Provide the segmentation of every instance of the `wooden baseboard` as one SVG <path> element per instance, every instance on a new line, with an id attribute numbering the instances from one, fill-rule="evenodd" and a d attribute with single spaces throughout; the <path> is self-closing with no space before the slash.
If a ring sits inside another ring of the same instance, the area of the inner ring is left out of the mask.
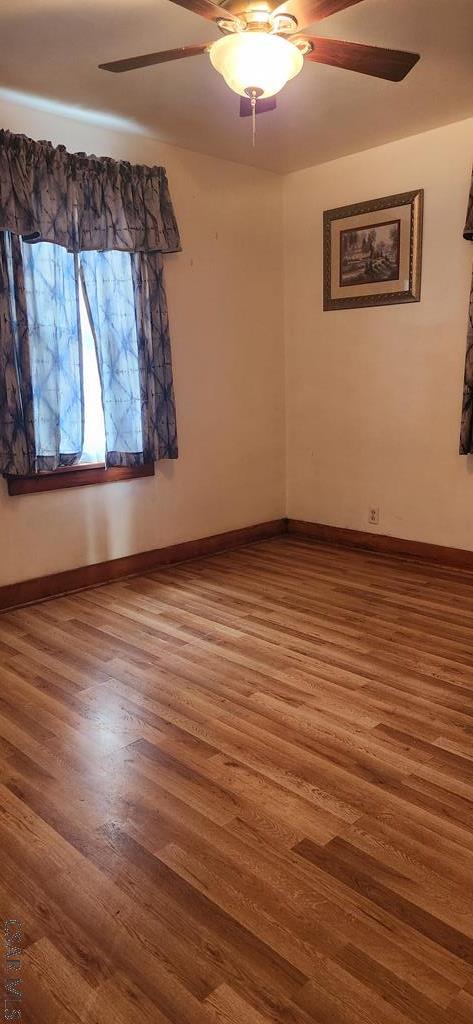
<path id="1" fill-rule="evenodd" d="M 0 611 L 35 603 L 51 598 L 148 572 L 158 568 L 218 553 L 287 533 L 327 544 L 404 557 L 412 557 L 446 566 L 473 570 L 473 551 L 448 547 L 299 520 L 282 518 L 231 531 L 136 554 L 0 587 Z"/>
<path id="2" fill-rule="evenodd" d="M 287 530 L 289 534 L 333 545 L 360 549 L 397 556 L 411 557 L 452 567 L 460 567 L 464 569 L 473 569 L 473 551 L 416 541 L 385 535 L 371 533 L 300 520 L 287 519 Z"/>
<path id="3" fill-rule="evenodd" d="M 127 556 L 58 573 L 0 587 L 0 611 L 38 602 L 50 598 L 108 583 L 115 580 L 140 574 L 160 567 L 214 554 L 251 543 L 280 535 L 286 532 L 287 521 L 282 518 L 219 534 Z"/>

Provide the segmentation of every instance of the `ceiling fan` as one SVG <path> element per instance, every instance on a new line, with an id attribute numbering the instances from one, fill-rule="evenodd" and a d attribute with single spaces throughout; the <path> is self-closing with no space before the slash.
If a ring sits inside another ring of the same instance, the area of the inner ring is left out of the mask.
<path id="1" fill-rule="evenodd" d="M 301 71 L 305 60 L 333 66 L 392 81 L 401 81 L 420 58 L 417 54 L 327 38 L 301 35 L 302 28 L 363 1 L 361 0 L 271 0 L 226 0 L 220 5 L 209 0 L 172 0 L 177 4 L 215 23 L 223 34 L 222 38 L 208 44 L 190 45 L 98 65 L 101 69 L 119 73 L 208 52 L 213 67 L 222 74 L 228 86 L 241 97 L 240 116 L 273 108 L 277 105 L 274 97 L 288 81 Z"/>

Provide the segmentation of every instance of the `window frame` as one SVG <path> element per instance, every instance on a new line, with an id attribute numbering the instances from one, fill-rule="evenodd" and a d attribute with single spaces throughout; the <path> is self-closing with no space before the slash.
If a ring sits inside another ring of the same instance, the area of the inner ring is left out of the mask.
<path id="1" fill-rule="evenodd" d="M 106 467 L 104 463 L 78 463 L 72 466 L 62 467 L 52 471 L 42 471 L 37 474 L 18 476 L 7 476 L 8 495 L 14 496 L 37 493 L 74 487 L 110 483 L 137 478 L 155 476 L 155 466 L 153 462 L 135 466 Z"/>

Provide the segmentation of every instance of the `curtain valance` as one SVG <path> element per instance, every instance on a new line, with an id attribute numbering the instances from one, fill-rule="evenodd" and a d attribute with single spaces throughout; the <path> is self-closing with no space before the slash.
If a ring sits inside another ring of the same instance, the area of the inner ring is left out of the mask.
<path id="1" fill-rule="evenodd" d="M 72 252 L 113 249 L 129 252 L 177 252 L 180 248 L 180 240 L 164 167 L 138 165 L 79 153 L 71 154 L 63 146 L 53 147 L 50 142 L 38 141 L 0 129 L 0 229 L 28 238 L 57 243 Z"/>

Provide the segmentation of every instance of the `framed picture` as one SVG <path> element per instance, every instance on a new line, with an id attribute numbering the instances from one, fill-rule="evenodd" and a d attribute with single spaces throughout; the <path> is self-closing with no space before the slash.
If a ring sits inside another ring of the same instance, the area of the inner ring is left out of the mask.
<path id="1" fill-rule="evenodd" d="M 399 194 L 335 209 L 324 212 L 324 310 L 330 310 L 420 301 L 423 204 L 423 189 Z"/>

